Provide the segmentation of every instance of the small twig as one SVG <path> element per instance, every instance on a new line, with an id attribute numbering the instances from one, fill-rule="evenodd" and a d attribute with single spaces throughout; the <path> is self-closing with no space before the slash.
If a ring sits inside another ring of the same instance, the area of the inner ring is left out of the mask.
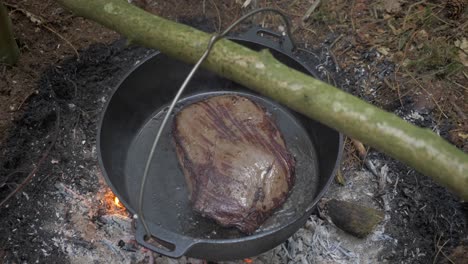
<path id="1" fill-rule="evenodd" d="M 306 21 L 319 5 L 321 2 L 321 0 L 315 0 L 310 7 L 306 12 L 304 16 L 302 17 L 302 21 Z"/>
<path id="2" fill-rule="evenodd" d="M 399 70 L 400 66 L 401 65 L 398 65 L 395 71 L 394 76 L 394 81 L 395 79 L 397 93 L 401 108 L 402 106 L 403 108 L 403 104 L 402 97 L 400 91 L 400 85 L 398 81 L 397 80 L 397 74 Z"/>
<path id="3" fill-rule="evenodd" d="M 457 264 L 449 258 L 446 254 L 446 252 L 445 254 L 442 250 L 441 253 L 451 264 Z"/>
<path id="4" fill-rule="evenodd" d="M 21 109 L 23 105 L 36 91 L 34 90 L 32 91 L 26 96 L 24 98 L 16 109 L 15 111 L 17 111 Z"/>
<path id="5" fill-rule="evenodd" d="M 356 26 L 353 18 L 355 6 L 355 0 L 353 0 L 351 6 L 350 19 L 353 30 L 353 32 L 356 32 Z"/>
<path id="6" fill-rule="evenodd" d="M 328 50 L 328 51 L 335 65 L 335 71 L 338 72 L 339 72 L 341 68 L 336 57 L 331 49 Z"/>
<path id="7" fill-rule="evenodd" d="M 82 239 L 78 238 L 71 237 L 67 240 L 70 242 L 76 245 L 80 246 L 89 250 L 93 248 L 93 244 L 92 243 Z"/>
<path id="8" fill-rule="evenodd" d="M 437 107 L 442 114 L 445 118 L 448 118 L 448 116 L 444 113 L 442 109 L 438 103 L 432 95 L 432 94 L 428 92 L 410 72 L 406 71 L 406 73 L 410 76 L 423 91 L 427 93 L 428 97 L 429 95 L 430 97 Z"/>
<path id="9" fill-rule="evenodd" d="M 105 245 L 112 251 L 114 252 L 122 258 L 125 259 L 121 252 L 114 246 L 112 242 L 106 239 L 101 239 L 103 240 L 98 241 Z"/>
<path id="10" fill-rule="evenodd" d="M 77 57 L 77 60 L 81 59 L 80 58 L 79 54 L 77 50 L 70 41 L 54 30 L 48 26 L 43 24 L 40 26 L 42 26 L 48 30 L 55 34 L 60 38 L 66 42 L 74 51 Z"/>
<path id="11" fill-rule="evenodd" d="M 334 45 L 345 35 L 341 34 L 330 44 L 331 45 L 327 48 L 331 50 L 332 48 L 333 50 Z"/>
<path id="12" fill-rule="evenodd" d="M 395 87 L 389 82 L 387 78 L 384 78 L 383 80 L 386 85 L 392 90 L 395 90 Z"/>
<path id="13" fill-rule="evenodd" d="M 219 33 L 221 32 L 222 22 L 220 12 L 217 6 L 215 1 L 214 0 L 210 0 L 210 1 L 215 8 L 217 15 L 218 21 L 218 25 L 217 32 Z"/>
<path id="14" fill-rule="evenodd" d="M 463 111 L 456 103 L 452 101 L 451 103 L 454 108 L 455 112 L 460 116 L 462 120 L 467 120 L 467 117 Z"/>
<path id="15" fill-rule="evenodd" d="M 433 263 L 434 264 L 436 263 L 438 255 L 440 254 L 438 253 L 443 253 L 442 250 L 444 246 L 448 243 L 450 239 L 447 240 L 447 242 L 446 240 L 442 246 L 439 246 L 440 236 L 439 238 L 439 242 L 438 240 L 436 247 L 437 245 L 438 250 L 434 258 Z"/>
<path id="16" fill-rule="evenodd" d="M 343 37 L 343 34 L 341 34 L 332 42 L 328 48 L 328 52 L 329 52 L 331 57 L 334 62 L 336 68 L 336 72 L 340 71 L 340 67 L 341 68 L 335 55 L 333 51 L 333 48 L 338 41 Z"/>
<path id="17" fill-rule="evenodd" d="M 454 81 L 451 81 L 451 83 L 456 85 L 461 88 L 467 91 L 468 91 L 468 88 Z"/>
<path id="18" fill-rule="evenodd" d="M 290 259 L 292 259 L 292 257 L 290 255 L 288 250 L 284 244 L 284 242 L 281 246 L 281 247 L 285 252 L 286 256 Z"/>
<path id="19" fill-rule="evenodd" d="M 14 171 L 5 176 L 4 179 L 3 183 L 6 183 L 7 183 L 7 182 L 11 176 L 15 175 L 13 174 L 21 173 L 25 172 L 25 171 L 18 169 Z M 2 187 L 2 185 L 1 185 L 2 183 L 0 183 L 0 187 Z"/>
<path id="20" fill-rule="evenodd" d="M 404 60 L 407 56 L 407 55 L 409 48 L 410 47 L 413 40 L 417 33 L 416 29 L 413 29 L 411 32 L 411 34 L 409 38 L 408 38 L 404 47 L 403 54 L 403 58 Z"/>
<path id="21" fill-rule="evenodd" d="M 346 53 L 354 47 L 351 45 L 347 47 L 342 51 L 337 55 L 340 56 Z"/>
<path id="22" fill-rule="evenodd" d="M 22 183 L 18 185 L 16 189 L 6 196 L 0 203 L 0 208 L 12 197 L 17 193 L 23 189 L 32 179 L 34 175 L 35 175 L 42 164 L 43 163 L 44 163 L 48 156 L 51 150 L 55 144 L 57 140 L 59 132 L 60 124 L 60 112 L 57 105 L 56 116 L 57 114 L 56 127 L 55 134 L 49 146 L 35 167 L 23 181 Z"/>
<path id="23" fill-rule="evenodd" d="M 288 7 L 289 8 L 290 8 L 295 5 L 298 1 L 299 0 L 295 0 L 289 4 Z"/>
<path id="24" fill-rule="evenodd" d="M 431 12 L 431 16 L 442 22 L 447 25 L 452 26 L 456 25 L 453 23 L 448 22 L 444 20 L 438 16 L 432 13 Z"/>
<path id="25" fill-rule="evenodd" d="M 313 35 L 317 36 L 317 32 L 315 32 L 315 31 L 304 26 L 301 26 L 301 28 L 313 34 Z"/>
<path id="26" fill-rule="evenodd" d="M 371 172 L 373 175 L 380 179 L 380 177 L 381 177 L 377 171 L 377 170 L 374 164 L 368 159 L 367 158 L 364 162 L 366 166 Z"/>
<path id="27" fill-rule="evenodd" d="M 346 181 L 343 176 L 341 170 L 341 168 L 338 168 L 337 171 L 337 173 L 335 177 L 335 181 L 339 184 L 343 186 L 346 184 Z"/>
<path id="28" fill-rule="evenodd" d="M 416 6 L 422 4 L 426 2 L 426 0 L 421 0 L 423 1 L 419 1 L 410 5 L 406 13 L 405 17 L 403 21 L 402 28 L 404 30 L 406 30 L 406 26 L 407 20 L 409 16 L 410 11 Z"/>

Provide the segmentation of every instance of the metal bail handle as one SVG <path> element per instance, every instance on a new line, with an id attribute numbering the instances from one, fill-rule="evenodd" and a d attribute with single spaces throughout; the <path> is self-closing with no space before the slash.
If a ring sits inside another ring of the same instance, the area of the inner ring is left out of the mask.
<path id="1" fill-rule="evenodd" d="M 137 219 L 135 235 L 136 240 L 139 244 L 152 251 L 172 258 L 180 258 L 196 243 L 186 238 L 179 239 L 181 238 L 174 237 L 169 234 L 164 230 L 157 230 L 159 237 L 152 236 L 148 236 L 145 231 L 141 226 L 143 225 L 140 220 Z"/>
<path id="2" fill-rule="evenodd" d="M 296 46 L 291 37 L 282 34 L 271 30 L 259 27 L 253 27 L 241 36 L 242 37 L 253 42 L 261 44 L 265 46 L 280 50 L 287 54 L 292 56 L 291 53 L 295 50 Z M 276 39 L 277 41 L 261 36 L 262 35 L 267 35 Z"/>
<path id="3" fill-rule="evenodd" d="M 203 62 L 208 56 L 212 48 L 217 41 L 225 36 L 236 26 L 246 19 L 260 12 L 274 12 L 282 17 L 286 26 L 287 34 L 291 40 L 291 50 L 295 50 L 295 45 L 292 40 L 292 36 L 290 30 L 290 24 L 285 14 L 278 10 L 271 8 L 262 8 L 250 12 L 241 17 L 232 24 L 219 35 L 215 34 L 211 37 L 206 50 L 202 56 L 194 66 L 179 89 L 170 106 L 166 114 L 154 140 L 146 162 L 139 193 L 137 214 L 133 217 L 138 218 L 137 225 L 141 222 L 145 230 L 143 230 L 137 226 L 137 232 L 136 236 L 138 243 L 150 249 L 151 250 L 170 257 L 178 257 L 180 255 L 184 254 L 187 249 L 186 245 L 178 245 L 174 242 L 175 249 L 172 251 L 164 250 L 149 243 L 143 238 L 153 238 L 158 241 L 157 234 L 152 234 L 145 220 L 143 209 L 143 201 L 144 191 L 150 166 L 156 149 L 163 130 L 175 106 L 190 80 Z M 270 33 L 277 36 L 278 33 Z M 145 232 L 146 236 L 142 233 Z M 269 32 L 268 30 L 263 32 Z"/>

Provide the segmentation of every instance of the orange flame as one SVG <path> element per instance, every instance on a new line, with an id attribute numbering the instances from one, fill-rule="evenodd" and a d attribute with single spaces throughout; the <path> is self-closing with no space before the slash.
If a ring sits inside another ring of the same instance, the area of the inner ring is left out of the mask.
<path id="1" fill-rule="evenodd" d="M 243 260 L 244 262 L 245 263 L 249 263 L 247 264 L 253 263 L 253 260 L 249 258 L 247 258 Z"/>
<path id="2" fill-rule="evenodd" d="M 120 202 L 119 198 L 116 196 L 114 198 L 114 204 L 118 207 L 123 207 L 123 206 Z"/>
<path id="3" fill-rule="evenodd" d="M 107 189 L 104 194 L 103 204 L 105 208 L 106 213 L 117 214 L 125 215 L 127 214 L 126 209 L 117 196 L 109 189 Z"/>

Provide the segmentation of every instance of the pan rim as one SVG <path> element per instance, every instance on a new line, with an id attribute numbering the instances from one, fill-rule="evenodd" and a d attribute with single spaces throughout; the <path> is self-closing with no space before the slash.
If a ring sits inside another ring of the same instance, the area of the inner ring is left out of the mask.
<path id="1" fill-rule="evenodd" d="M 316 195 L 312 202 L 300 216 L 284 225 L 261 232 L 237 238 L 209 239 L 203 238 L 196 238 L 188 236 L 163 228 L 168 234 L 183 240 L 190 240 L 193 242 L 186 248 L 188 253 L 191 248 L 197 244 L 230 244 L 254 240 L 272 235 L 295 224 L 305 217 L 309 217 L 320 199 L 322 199 L 329 188 L 339 167 L 343 152 L 344 138 L 343 134 L 335 130 L 338 135 L 338 149 L 334 167 L 326 182 L 321 189 Z M 114 87 L 102 110 L 98 126 L 98 130 L 96 144 L 98 160 L 101 173 L 105 180 L 107 185 L 111 188 L 112 192 L 118 197 L 125 207 L 133 216 L 137 213 L 122 196 L 117 190 L 111 180 L 107 172 L 102 156 L 101 142 L 102 128 L 109 106 L 114 96 L 125 81 L 131 75 L 142 65 L 159 55 L 166 55 L 159 51 L 155 51 L 135 65 L 125 74 L 121 78 Z M 231 36 L 226 38 L 233 41 L 239 41 L 245 43 L 252 43 L 264 47 L 268 49 L 272 49 L 286 56 L 304 68 L 312 77 L 317 78 L 312 70 L 304 63 L 297 58 L 287 53 L 282 50 L 267 46 L 261 43 L 240 37 Z"/>

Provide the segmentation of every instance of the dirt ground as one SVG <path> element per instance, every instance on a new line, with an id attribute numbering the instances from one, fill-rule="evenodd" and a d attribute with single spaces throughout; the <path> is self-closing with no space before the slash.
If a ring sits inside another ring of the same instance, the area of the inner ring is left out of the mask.
<path id="1" fill-rule="evenodd" d="M 51 263 L 73 262 L 61 246 L 45 245 L 58 236 L 39 223 L 56 222 L 56 228 L 74 223 L 71 215 L 65 215 L 57 223 L 55 206 L 62 203 L 63 195 L 57 193 L 57 183 L 64 183 L 83 194 L 97 192 L 100 186 L 95 154 L 95 136 L 100 112 L 110 92 L 123 75 L 139 60 L 153 52 L 141 47 L 127 46 L 120 36 L 92 22 L 75 16 L 50 0 L 38 1 L 4 1 L 10 12 L 21 53 L 17 66 L 0 65 L 0 200 L 4 199 L 37 166 L 34 179 L 0 210 L 0 259 L 8 263 L 29 263 L 37 261 Z M 294 38 L 301 48 L 298 54 L 305 60 L 320 61 L 320 65 L 313 65 L 321 74 L 320 78 L 420 126 L 429 128 L 468 153 L 468 19 L 464 1 L 353 1 L 335 0 L 323 1 L 307 16 L 313 1 L 304 0 L 286 1 L 188 1 L 182 0 L 168 1 L 134 0 L 134 4 L 151 12 L 210 32 L 224 28 L 251 8 L 270 6 L 282 10 L 291 18 Z M 379 251 L 379 259 L 394 263 L 463 263 L 468 245 L 467 208 L 446 190 L 413 170 L 376 151 L 370 151 L 367 158 L 373 161 L 380 171 L 389 170 L 387 183 L 380 191 L 376 179 L 362 174 L 365 169 L 352 144 L 347 141 L 342 168 L 345 183 L 333 185 L 330 193 L 345 199 L 362 200 L 352 192 L 375 193 L 366 202 L 386 211 L 385 234 L 395 239 Z M 263 15 L 250 22 L 277 29 L 282 22 L 273 15 Z M 368 181 L 375 185 L 371 190 L 355 189 Z M 52 143 L 56 143 L 49 153 L 46 148 Z"/>

